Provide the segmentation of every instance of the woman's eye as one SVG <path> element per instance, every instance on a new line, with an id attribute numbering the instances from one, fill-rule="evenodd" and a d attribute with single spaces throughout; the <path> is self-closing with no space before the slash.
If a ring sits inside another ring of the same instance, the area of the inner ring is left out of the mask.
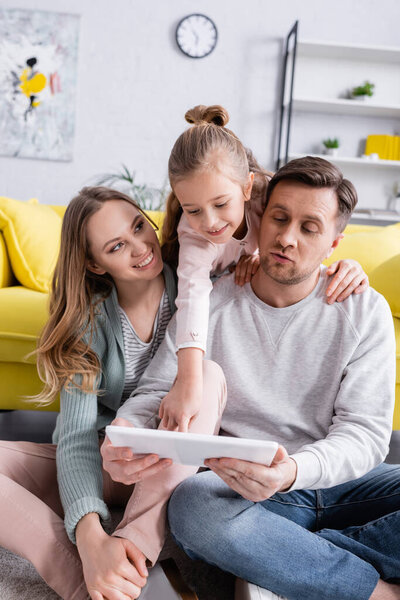
<path id="1" fill-rule="evenodd" d="M 143 221 L 139 221 L 136 226 L 135 228 L 135 232 L 137 232 L 143 229 L 144 225 L 144 219 Z"/>
<path id="2" fill-rule="evenodd" d="M 113 253 L 119 250 L 122 246 L 123 245 L 121 241 L 120 243 L 117 244 L 111 248 L 110 252 Z"/>
<path id="3" fill-rule="evenodd" d="M 226 206 L 227 202 L 223 202 L 225 203 L 217 204 L 214 206 L 217 208 L 221 208 L 225 206 Z"/>
<path id="4" fill-rule="evenodd" d="M 274 217 L 274 220 L 280 222 L 285 222 L 286 219 L 281 217 L 282 218 L 276 217 Z"/>
<path id="5" fill-rule="evenodd" d="M 199 214 L 199 210 L 197 209 L 195 210 L 190 210 L 186 211 L 188 212 L 188 214 L 192 215 L 196 215 Z"/>

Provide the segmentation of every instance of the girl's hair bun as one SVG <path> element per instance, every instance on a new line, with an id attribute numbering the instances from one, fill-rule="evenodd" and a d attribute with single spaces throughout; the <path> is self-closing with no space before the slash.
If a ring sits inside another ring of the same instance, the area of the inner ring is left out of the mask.
<path id="1" fill-rule="evenodd" d="M 226 109 L 219 105 L 206 106 L 204 105 L 198 105 L 193 108 L 187 111 L 185 115 L 185 118 L 187 122 L 195 125 L 203 123 L 212 123 L 218 126 L 224 127 L 228 123 L 229 119 L 229 115 Z"/>

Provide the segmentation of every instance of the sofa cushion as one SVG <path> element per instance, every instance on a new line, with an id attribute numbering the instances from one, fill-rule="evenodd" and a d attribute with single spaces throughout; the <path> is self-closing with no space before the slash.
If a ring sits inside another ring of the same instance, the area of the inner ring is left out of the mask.
<path id="1" fill-rule="evenodd" d="M 44 385 L 40 380 L 37 374 L 36 365 L 10 362 L 0 362 L 0 409 L 7 410 L 11 409 L 16 410 L 28 410 L 59 411 L 59 395 L 50 403 L 39 403 L 31 397 L 38 394 L 42 391 Z"/>
<path id="2" fill-rule="evenodd" d="M 0 288 L 6 287 L 12 285 L 13 281 L 13 275 L 9 258 L 5 242 L 4 237 L 0 231 Z"/>
<path id="3" fill-rule="evenodd" d="M 49 292 L 50 281 L 56 262 L 58 254 L 61 229 L 61 218 L 50 206 L 42 205 L 36 203 L 24 202 L 0 196 L 0 226 L 6 242 L 12 268 L 15 276 L 22 285 L 40 292 Z"/>
<path id="4" fill-rule="evenodd" d="M 63 219 L 67 206 L 65 205 L 50 205 L 50 206 L 54 212 L 55 211 L 58 214 L 61 219 Z"/>
<path id="5" fill-rule="evenodd" d="M 395 402 L 393 424 L 393 430 L 400 430 L 400 319 L 394 317 L 394 323 L 396 346 L 396 373 L 395 396 Z"/>
<path id="6" fill-rule="evenodd" d="M 393 315 L 394 316 L 400 319 L 400 253 L 380 265 L 375 269 L 373 271 L 370 276 L 370 284 L 373 287 L 385 297 L 389 304 Z"/>
<path id="7" fill-rule="evenodd" d="M 48 317 L 48 294 L 41 293 L 21 286 L 14 286 L 0 289 L 0 362 L 24 362 L 35 363 L 34 356 L 27 359 L 26 355 L 35 349 L 38 335 L 42 329 Z"/>
<path id="8" fill-rule="evenodd" d="M 348 234 L 345 230 L 345 236 L 333 253 L 324 263 L 328 265 L 337 260 L 348 258 L 352 258 L 358 261 L 362 266 L 368 276 L 381 264 L 395 255 L 400 253 L 400 223 L 385 227 L 368 230 L 358 231 L 350 229 Z"/>

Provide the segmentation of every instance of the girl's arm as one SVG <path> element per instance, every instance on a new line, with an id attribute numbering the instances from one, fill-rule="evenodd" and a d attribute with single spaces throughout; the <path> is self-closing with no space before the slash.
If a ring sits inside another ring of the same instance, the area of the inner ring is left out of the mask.
<path id="1" fill-rule="evenodd" d="M 180 245 L 178 273 L 178 295 L 176 301 L 177 311 L 176 316 L 177 322 L 176 349 L 178 357 L 178 368 L 177 377 L 171 391 L 166 395 L 161 404 L 159 413 L 163 426 L 171 430 L 187 431 L 189 422 L 197 413 L 200 407 L 202 395 L 202 366 L 208 332 L 209 298 L 212 287 L 210 276 L 216 260 L 218 251 L 215 245 L 190 230 L 184 230 L 179 230 L 179 241 Z"/>
<path id="2" fill-rule="evenodd" d="M 335 275 L 326 290 L 327 301 L 330 305 L 336 301 L 341 302 L 353 293 L 358 294 L 362 293 L 368 288 L 369 284 L 368 277 L 358 262 L 352 259 L 345 259 L 335 262 L 330 265 L 327 270 L 327 275 Z"/>
<path id="3" fill-rule="evenodd" d="M 182 348 L 177 352 L 178 364 L 178 368 L 177 377 L 172 388 L 165 397 L 160 406 L 159 415 L 162 420 L 162 425 L 170 430 L 178 429 L 180 432 L 187 432 L 191 419 L 196 416 L 200 408 L 202 395 L 203 375 L 203 351 L 198 348 Z"/>

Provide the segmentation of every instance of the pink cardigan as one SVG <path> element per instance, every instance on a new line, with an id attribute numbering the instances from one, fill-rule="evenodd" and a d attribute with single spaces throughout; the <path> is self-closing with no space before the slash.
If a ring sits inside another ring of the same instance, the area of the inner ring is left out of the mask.
<path id="1" fill-rule="evenodd" d="M 240 240 L 232 238 L 225 244 L 216 244 L 203 237 L 192 229 L 189 225 L 186 217 L 182 215 L 178 227 L 178 237 L 180 245 L 179 256 L 178 275 L 177 318 L 176 349 L 191 347 L 201 348 L 205 353 L 208 328 L 209 310 L 209 295 L 212 288 L 211 275 L 220 275 L 231 265 L 237 263 L 241 255 L 245 254 L 250 255 L 258 252 L 258 236 L 260 223 L 264 208 L 261 204 L 261 200 L 252 199 L 245 203 L 245 215 L 247 226 L 247 232 L 244 238 Z"/>

